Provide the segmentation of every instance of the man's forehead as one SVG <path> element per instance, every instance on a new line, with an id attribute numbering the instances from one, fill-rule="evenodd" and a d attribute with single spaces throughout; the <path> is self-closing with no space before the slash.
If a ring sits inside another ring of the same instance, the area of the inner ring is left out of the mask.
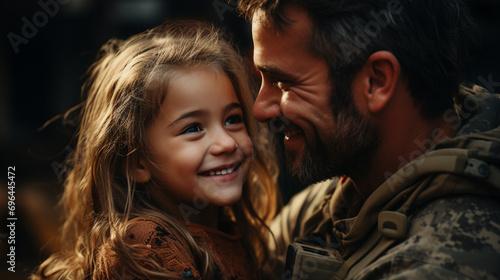
<path id="1" fill-rule="evenodd" d="M 292 3 L 293 4 L 286 4 L 281 10 L 282 20 L 283 24 L 279 24 L 270 16 L 265 14 L 263 10 L 260 9 L 255 12 L 252 19 L 252 31 L 253 35 L 262 35 L 261 32 L 268 34 L 272 33 L 275 36 L 281 37 L 282 36 L 292 36 L 300 38 L 305 38 L 309 37 L 312 31 L 313 23 L 306 9 L 300 5 Z"/>

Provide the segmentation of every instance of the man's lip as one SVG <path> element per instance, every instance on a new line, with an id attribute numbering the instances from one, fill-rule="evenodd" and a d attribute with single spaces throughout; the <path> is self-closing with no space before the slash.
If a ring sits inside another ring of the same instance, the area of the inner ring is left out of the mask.
<path id="1" fill-rule="evenodd" d="M 282 132 L 285 136 L 285 138 L 290 138 L 294 136 L 303 134 L 303 132 L 301 128 L 296 125 L 292 124 L 287 126 L 286 126 Z"/>

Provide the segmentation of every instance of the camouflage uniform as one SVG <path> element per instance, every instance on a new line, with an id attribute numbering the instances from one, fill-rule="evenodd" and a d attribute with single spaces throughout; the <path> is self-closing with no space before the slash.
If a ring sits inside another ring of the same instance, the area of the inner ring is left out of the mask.
<path id="1" fill-rule="evenodd" d="M 295 196 L 270 225 L 277 241 L 269 246 L 278 256 L 274 264 L 275 279 L 290 279 L 290 272 L 283 273 L 287 246 L 296 238 L 302 238 L 316 234 L 329 241 L 328 246 L 335 248 L 343 265 L 325 279 L 500 279 L 500 99 L 498 95 L 491 94 L 476 86 L 471 89 L 463 88 L 456 107 L 461 120 L 454 118 L 457 114 L 448 112 L 443 115 L 446 121 L 455 122 L 460 129 L 455 137 L 444 140 L 393 174 L 363 202 L 355 190 L 354 184 L 349 178 L 335 179 L 311 186 Z"/>

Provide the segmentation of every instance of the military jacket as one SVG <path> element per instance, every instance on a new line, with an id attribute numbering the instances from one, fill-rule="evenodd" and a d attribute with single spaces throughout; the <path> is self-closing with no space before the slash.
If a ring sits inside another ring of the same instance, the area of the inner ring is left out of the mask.
<path id="1" fill-rule="evenodd" d="M 444 140 L 431 148 L 423 150 L 423 155 L 406 164 L 394 174 L 387 174 L 388 179 L 365 200 L 359 197 L 351 180 L 345 177 L 337 178 L 311 186 L 293 197 L 271 224 L 275 240 L 269 245 L 277 257 L 271 264 L 276 272 L 274 279 L 293 279 L 291 270 L 285 270 L 285 256 L 288 245 L 298 239 L 322 235 L 323 245 L 333 252 L 342 264 L 320 278 L 315 278 L 315 271 L 321 268 L 311 260 L 298 279 L 500 279 L 500 97 L 476 86 L 472 88 L 463 88 L 456 104 L 456 112 L 446 112 L 442 118 L 455 123 L 459 129 L 455 137 Z"/>

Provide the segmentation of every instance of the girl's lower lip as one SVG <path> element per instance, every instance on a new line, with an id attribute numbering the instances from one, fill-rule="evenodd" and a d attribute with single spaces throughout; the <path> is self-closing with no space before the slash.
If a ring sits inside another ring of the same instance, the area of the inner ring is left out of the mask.
<path id="1" fill-rule="evenodd" d="M 208 179 L 213 180 L 219 182 L 226 182 L 234 180 L 238 175 L 239 174 L 239 170 L 241 165 L 238 165 L 235 170 L 231 173 L 222 175 L 211 175 L 213 176 L 205 175 L 200 175 Z"/>

